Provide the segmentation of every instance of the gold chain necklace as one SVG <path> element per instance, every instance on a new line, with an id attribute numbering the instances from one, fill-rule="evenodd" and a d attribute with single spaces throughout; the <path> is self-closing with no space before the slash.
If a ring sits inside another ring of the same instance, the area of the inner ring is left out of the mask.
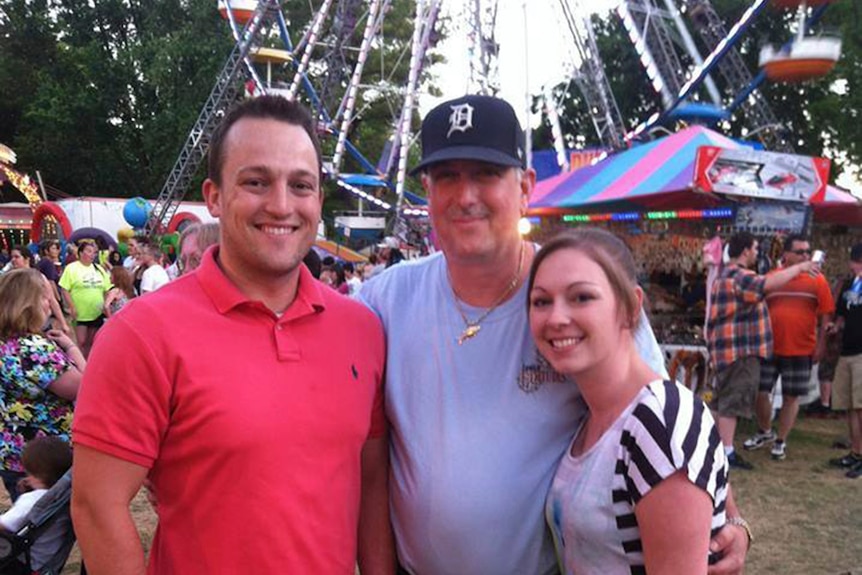
<path id="1" fill-rule="evenodd" d="M 504 300 L 506 300 L 516 287 L 520 278 L 523 267 L 525 251 L 524 244 L 526 243 L 522 241 L 520 248 L 519 261 L 517 269 L 511 280 L 505 289 L 493 304 L 482 313 L 477 319 L 470 321 L 467 317 L 461 305 L 461 301 L 452 281 L 447 269 L 447 273 L 457 309 L 466 326 L 457 340 L 458 344 L 461 345 L 466 341 L 476 336 L 481 329 L 481 322 L 485 320 Z"/>

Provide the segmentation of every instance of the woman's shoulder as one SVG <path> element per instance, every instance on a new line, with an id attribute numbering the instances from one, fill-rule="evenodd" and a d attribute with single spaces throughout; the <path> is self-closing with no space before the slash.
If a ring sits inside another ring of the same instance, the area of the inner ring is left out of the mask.
<path id="1" fill-rule="evenodd" d="M 690 390 L 675 380 L 665 379 L 658 379 L 651 382 L 644 388 L 639 397 L 640 403 L 660 411 L 664 411 L 668 409 L 677 410 L 681 407 L 685 407 L 702 401 Z"/>
<path id="2" fill-rule="evenodd" d="M 701 426 L 712 421 L 702 400 L 687 388 L 673 380 L 655 380 L 644 387 L 634 401 L 635 405 L 623 426 L 631 436 L 638 437 L 650 436 L 657 444 L 665 444 L 685 436 L 687 431 L 692 425 Z"/>
<path id="3" fill-rule="evenodd" d="M 11 374 L 15 377 L 35 378 L 41 381 L 53 380 L 49 375 L 64 371 L 69 364 L 68 358 L 55 342 L 40 334 L 26 334 L 28 335 L 17 336 L 0 341 L 0 356 L 2 356 L 2 368 L 6 375 Z"/>
<path id="4" fill-rule="evenodd" d="M 8 337 L 0 341 L 0 346 L 6 347 L 9 346 L 13 346 L 17 348 L 54 348 L 58 347 L 55 343 L 43 335 L 38 333 L 34 333 Z"/>

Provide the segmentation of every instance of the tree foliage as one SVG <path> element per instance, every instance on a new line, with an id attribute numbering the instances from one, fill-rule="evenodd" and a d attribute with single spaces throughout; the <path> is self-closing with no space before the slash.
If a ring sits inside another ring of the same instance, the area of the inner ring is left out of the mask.
<path id="1" fill-rule="evenodd" d="M 0 141 L 17 151 L 20 169 L 27 172 L 41 171 L 45 182 L 74 196 L 92 195 L 156 197 L 234 44 L 228 26 L 217 13 L 215 0 L 0 0 Z M 404 96 L 415 5 L 413 1 L 392 2 L 384 20 L 381 41 L 376 41 L 363 75 L 363 88 L 356 106 L 358 116 L 350 135 L 374 165 L 391 130 Z M 341 12 L 327 18 L 307 73 L 326 104 L 321 107 L 306 99 L 317 111 L 335 115 L 358 56 L 357 51 L 365 23 L 366 1 L 335 2 Z M 312 2 L 284 2 L 283 7 L 292 45 L 300 47 L 312 20 Z M 293 76 L 293 63 L 272 66 L 272 81 L 288 84 Z M 275 33 L 262 42 L 272 47 L 286 48 Z M 359 170 L 358 164 L 348 162 L 347 170 Z M 266 72 L 261 65 L 258 72 L 265 80 Z M 334 138 L 325 145 L 332 150 Z"/>
<path id="2" fill-rule="evenodd" d="M 160 187 L 233 42 L 210 0 L 137 0 L 0 0 L 0 82 L 2 117 L 0 140 L 14 148 L 25 171 L 40 169 L 47 183 L 74 195 L 152 196 Z"/>

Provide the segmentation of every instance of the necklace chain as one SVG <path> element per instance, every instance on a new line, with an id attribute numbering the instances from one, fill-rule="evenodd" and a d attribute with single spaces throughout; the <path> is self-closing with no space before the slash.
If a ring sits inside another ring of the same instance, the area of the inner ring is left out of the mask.
<path id="1" fill-rule="evenodd" d="M 505 289 L 489 308 L 486 309 L 477 319 L 470 321 L 467 317 L 462 307 L 460 298 L 455 288 L 450 275 L 449 279 L 457 310 L 466 326 L 456 341 L 461 345 L 466 341 L 476 336 L 481 329 L 481 322 L 485 320 L 493 311 L 509 297 L 517 285 L 521 275 L 523 267 L 525 251 L 525 241 L 521 243 L 517 270 Z"/>

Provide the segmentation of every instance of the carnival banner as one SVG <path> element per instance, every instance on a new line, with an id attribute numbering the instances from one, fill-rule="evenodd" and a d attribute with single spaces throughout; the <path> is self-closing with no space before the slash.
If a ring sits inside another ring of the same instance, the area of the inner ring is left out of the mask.
<path id="1" fill-rule="evenodd" d="M 740 149 L 729 149 L 712 146 L 701 146 L 697 152 L 695 172 L 695 184 L 703 191 L 754 198 L 801 202 L 819 202 L 825 194 L 829 177 L 831 162 L 825 158 L 761 151 L 746 148 Z"/>

